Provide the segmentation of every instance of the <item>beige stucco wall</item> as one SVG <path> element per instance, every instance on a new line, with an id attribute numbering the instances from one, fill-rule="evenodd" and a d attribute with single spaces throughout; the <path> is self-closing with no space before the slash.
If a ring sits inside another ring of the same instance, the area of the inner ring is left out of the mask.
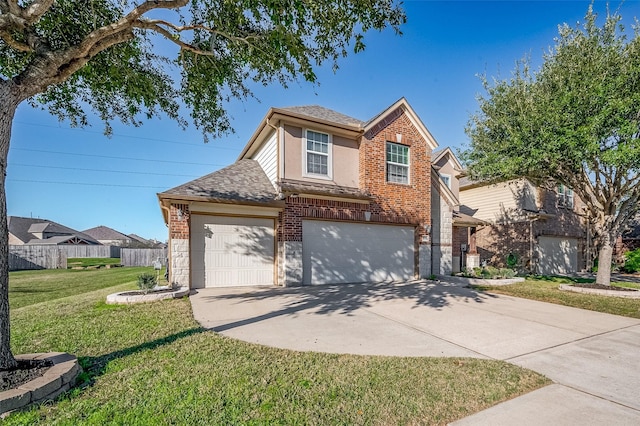
<path id="1" fill-rule="evenodd" d="M 353 187 L 358 187 L 359 166 L 358 145 L 356 140 L 346 138 L 341 136 L 331 135 L 332 149 L 332 180 L 303 176 L 303 166 L 304 162 L 303 155 L 304 151 L 303 146 L 303 135 L 304 129 L 300 127 L 288 125 L 284 125 L 283 138 L 284 136 L 284 163 L 283 178 L 322 183 L 332 183 L 340 186 Z M 312 127 L 308 130 L 314 130 Z"/>
<path id="2" fill-rule="evenodd" d="M 456 171 L 447 154 L 437 162 L 434 165 L 439 168 L 438 172 L 441 174 L 450 175 L 451 185 L 450 189 L 457 198 L 459 195 L 459 182 L 456 176 L 458 172 Z"/>

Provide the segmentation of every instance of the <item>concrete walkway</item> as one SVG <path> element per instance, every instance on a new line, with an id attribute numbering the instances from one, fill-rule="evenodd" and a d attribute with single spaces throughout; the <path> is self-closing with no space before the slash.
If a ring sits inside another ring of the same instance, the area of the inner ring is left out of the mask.
<path id="1" fill-rule="evenodd" d="M 445 283 L 416 282 L 399 284 L 366 284 L 287 288 L 245 288 L 201 289 L 191 296 L 194 318 L 204 326 L 227 336 L 255 343 L 294 350 L 377 355 L 412 356 L 459 356 L 500 359 L 540 372 L 553 380 L 555 384 L 501 404 L 459 421 L 455 425 L 601 424 L 640 425 L 640 320 L 599 313 L 506 296 L 492 295 Z"/>

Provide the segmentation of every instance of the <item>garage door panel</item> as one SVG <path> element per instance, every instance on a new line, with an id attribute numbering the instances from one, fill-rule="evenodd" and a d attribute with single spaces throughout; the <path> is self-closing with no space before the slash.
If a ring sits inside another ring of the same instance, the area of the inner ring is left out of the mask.
<path id="1" fill-rule="evenodd" d="M 306 284 L 338 283 L 403 280 L 413 278 L 414 268 L 414 227 L 338 222 L 303 221 L 303 279 Z"/>
<path id="2" fill-rule="evenodd" d="M 194 215 L 192 219 L 192 265 L 194 287 L 214 287 L 260 285 L 274 285 L 274 219 L 210 216 Z"/>
<path id="3" fill-rule="evenodd" d="M 545 236 L 538 237 L 538 267 L 539 273 L 547 275 L 563 275 L 575 273 L 578 269 L 578 260 L 577 239 L 573 238 L 568 238 Z"/>

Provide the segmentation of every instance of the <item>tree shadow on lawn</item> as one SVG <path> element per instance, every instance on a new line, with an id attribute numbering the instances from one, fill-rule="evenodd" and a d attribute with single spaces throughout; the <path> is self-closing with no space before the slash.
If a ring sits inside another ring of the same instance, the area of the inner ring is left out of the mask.
<path id="1" fill-rule="evenodd" d="M 178 340 L 192 336 L 206 331 L 206 329 L 198 327 L 182 331 L 174 334 L 150 341 L 142 343 L 138 345 L 115 351 L 95 357 L 78 357 L 79 363 L 83 370 L 83 372 L 79 378 L 80 384 L 82 388 L 92 385 L 96 378 L 104 374 L 108 363 L 113 360 L 123 358 L 147 350 L 153 350 L 162 346 L 171 344 Z"/>
<path id="2" fill-rule="evenodd" d="M 264 302 L 266 307 L 273 301 L 277 307 L 262 314 L 210 328 L 214 331 L 219 332 L 281 316 L 292 316 L 303 311 L 309 311 L 317 315 L 327 315 L 335 313 L 350 316 L 357 310 L 369 308 L 383 301 L 408 301 L 413 309 L 428 307 L 440 310 L 450 305 L 452 301 L 468 303 L 484 303 L 485 300 L 500 297 L 492 294 L 479 292 L 471 288 L 438 282 L 420 280 L 400 283 L 362 283 L 309 286 L 284 288 L 272 287 L 265 289 L 252 288 L 239 290 L 230 288 L 228 292 L 211 295 L 203 295 L 202 299 L 207 305 L 223 301 L 230 301 L 239 307 L 244 303 Z"/>

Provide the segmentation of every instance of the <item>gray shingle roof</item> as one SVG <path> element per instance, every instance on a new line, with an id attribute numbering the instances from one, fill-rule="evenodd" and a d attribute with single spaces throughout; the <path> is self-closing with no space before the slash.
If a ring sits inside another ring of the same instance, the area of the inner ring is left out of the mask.
<path id="1" fill-rule="evenodd" d="M 276 191 L 261 167 L 255 160 L 244 159 L 217 171 L 161 193 L 160 196 L 180 196 L 192 198 L 201 198 L 209 200 L 215 200 L 237 202 L 264 203 L 274 202 L 276 198 Z"/>
<path id="2" fill-rule="evenodd" d="M 284 179 L 280 181 L 280 187 L 283 192 L 288 193 L 303 193 L 321 195 L 325 195 L 340 196 L 348 198 L 361 199 L 369 199 L 371 198 L 369 194 L 357 188 L 346 187 L 329 184 L 314 183 L 288 179 Z"/>
<path id="3" fill-rule="evenodd" d="M 37 240 L 31 244 L 46 241 L 37 239 L 32 233 L 35 232 L 45 232 L 61 234 L 65 234 L 71 236 L 76 236 L 89 242 L 95 244 L 100 244 L 91 237 L 71 228 L 65 226 L 50 220 L 37 218 L 28 218 L 13 216 L 8 216 L 8 224 L 9 232 L 25 244 L 32 240 Z"/>
<path id="4" fill-rule="evenodd" d="M 88 235 L 97 240 L 130 240 L 131 238 L 126 235 L 119 232 L 111 228 L 104 226 L 99 226 L 82 231 L 84 234 Z"/>
<path id="5" fill-rule="evenodd" d="M 306 106 L 298 106 L 279 108 L 279 109 L 292 112 L 310 117 L 319 119 L 339 124 L 357 127 L 363 127 L 364 123 L 363 121 L 357 119 L 338 112 L 318 105 L 308 105 Z"/>

